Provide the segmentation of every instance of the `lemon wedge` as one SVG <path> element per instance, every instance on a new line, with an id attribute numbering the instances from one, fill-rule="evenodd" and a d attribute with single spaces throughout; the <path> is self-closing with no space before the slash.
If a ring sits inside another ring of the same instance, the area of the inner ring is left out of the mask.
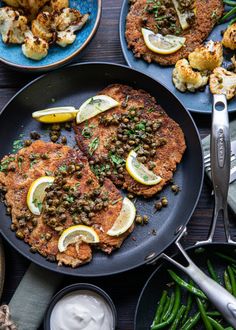
<path id="1" fill-rule="evenodd" d="M 76 225 L 70 227 L 63 231 L 63 232 L 59 239 L 58 244 L 58 248 L 60 252 L 64 252 L 67 249 L 68 245 L 81 241 L 83 241 L 87 243 L 98 243 L 99 241 L 99 237 L 95 230 L 91 227 L 83 225 Z"/>
<path id="2" fill-rule="evenodd" d="M 41 213 L 42 203 L 45 197 L 46 193 L 45 189 L 54 182 L 54 177 L 50 176 L 43 176 L 32 182 L 27 194 L 27 205 L 29 209 L 32 213 L 36 215 L 40 215 Z"/>
<path id="3" fill-rule="evenodd" d="M 112 227 L 107 233 L 108 235 L 113 236 L 119 236 L 125 232 L 130 228 L 134 221 L 136 213 L 136 209 L 134 205 L 129 199 L 125 197 L 123 201 L 122 206 L 120 213 L 118 217 L 114 223 Z"/>
<path id="4" fill-rule="evenodd" d="M 160 176 L 156 175 L 155 173 L 151 171 L 140 162 L 137 160 L 137 156 L 136 152 L 132 150 L 129 154 L 126 161 L 126 168 L 131 177 L 133 177 L 136 181 L 145 185 L 155 185 L 159 183 L 162 180 Z"/>
<path id="5" fill-rule="evenodd" d="M 77 114 L 76 120 L 77 124 L 81 123 L 86 120 L 91 118 L 101 113 L 119 105 L 119 102 L 118 102 L 112 98 L 106 95 L 97 95 L 95 96 L 90 98 L 81 105 Z"/>
<path id="6" fill-rule="evenodd" d="M 57 123 L 64 122 L 72 120 L 76 117 L 78 110 L 71 106 L 67 106 L 63 107 L 55 107 L 37 111 L 32 113 L 32 117 L 38 121 L 44 123 L 49 123 L 47 124 L 53 123 Z"/>
<path id="7" fill-rule="evenodd" d="M 154 32 L 150 30 L 143 28 L 142 27 L 142 32 L 146 46 L 151 50 L 156 53 L 163 54 L 170 54 L 175 52 L 181 48 L 184 45 L 186 38 L 182 37 L 178 37 L 173 35 L 168 35 L 164 36 L 160 34 L 154 34 Z"/>

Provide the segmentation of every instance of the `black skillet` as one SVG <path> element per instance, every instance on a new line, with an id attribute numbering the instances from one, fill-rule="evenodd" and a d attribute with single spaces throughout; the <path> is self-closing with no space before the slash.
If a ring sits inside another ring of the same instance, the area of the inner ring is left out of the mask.
<path id="1" fill-rule="evenodd" d="M 167 284 L 173 282 L 166 269 L 172 269 L 182 278 L 189 281 L 189 277 L 177 268 L 166 261 L 164 261 L 152 274 L 146 283 L 140 295 L 136 309 L 135 316 L 135 323 L 134 330 L 145 330 L 150 329 L 156 310 L 158 301 L 159 301 L 163 290 L 168 290 Z M 220 252 L 235 259 L 236 261 L 236 252 L 235 245 L 227 243 L 214 243 L 210 244 L 202 244 L 201 247 L 193 247 L 186 249 L 186 252 L 196 265 L 206 274 L 210 276 L 208 272 L 207 263 L 208 258 L 212 263 L 216 271 L 220 278 L 222 284 L 224 283 L 223 274 L 226 268 L 230 263 L 218 257 L 216 253 Z M 182 255 L 178 254 L 172 258 L 184 264 L 184 259 Z M 186 290 L 181 290 L 182 297 L 181 300 L 184 304 L 186 301 Z M 204 329 L 204 326 L 199 322 L 197 326 L 194 327 L 195 330 Z"/>
<path id="2" fill-rule="evenodd" d="M 158 214 L 154 214 L 154 203 L 158 196 L 148 200 L 139 197 L 136 202 L 137 213 L 146 214 L 151 218 L 149 224 L 143 227 L 137 226 L 131 236 L 127 238 L 121 248 L 109 256 L 101 252 L 95 252 L 93 259 L 90 263 L 75 269 L 51 263 L 38 254 L 29 253 L 29 246 L 15 237 L 15 233 L 10 230 L 10 217 L 5 215 L 5 207 L 1 202 L 0 209 L 1 222 L 0 230 L 5 239 L 19 252 L 32 261 L 50 270 L 69 275 L 80 276 L 100 276 L 113 274 L 126 271 L 145 264 L 148 259 L 158 255 L 162 252 L 177 238 L 176 229 L 187 224 L 194 210 L 200 195 L 203 178 L 203 160 L 200 139 L 195 125 L 191 117 L 179 101 L 168 89 L 158 82 L 142 73 L 124 66 L 105 63 L 88 63 L 68 67 L 45 75 L 33 81 L 16 94 L 4 108 L 0 117 L 0 139 L 1 143 L 0 152 L 0 158 L 4 155 L 11 152 L 13 143 L 23 132 L 26 139 L 30 131 L 35 130 L 41 133 L 41 139 L 49 140 L 47 127 L 40 124 L 31 118 L 31 112 L 53 106 L 72 105 L 77 107 L 89 97 L 94 95 L 108 85 L 114 83 L 120 83 L 127 84 L 136 88 L 143 88 L 156 98 L 158 102 L 173 119 L 178 122 L 184 132 L 187 146 L 183 159 L 174 176 L 174 180 L 181 188 L 181 193 L 175 196 L 167 186 L 160 195 L 167 196 L 170 205 Z M 68 137 L 70 146 L 76 145 L 72 131 Z"/>

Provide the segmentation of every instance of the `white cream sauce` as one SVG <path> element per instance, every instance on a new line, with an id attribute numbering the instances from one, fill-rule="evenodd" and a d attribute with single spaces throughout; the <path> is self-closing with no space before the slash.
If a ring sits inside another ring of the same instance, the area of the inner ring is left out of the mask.
<path id="1" fill-rule="evenodd" d="M 98 294 L 92 291 L 86 290 L 78 290 L 74 292 L 66 295 L 56 303 L 51 313 L 50 322 L 50 330 L 113 330 L 113 315 L 110 307 L 104 299 Z"/>

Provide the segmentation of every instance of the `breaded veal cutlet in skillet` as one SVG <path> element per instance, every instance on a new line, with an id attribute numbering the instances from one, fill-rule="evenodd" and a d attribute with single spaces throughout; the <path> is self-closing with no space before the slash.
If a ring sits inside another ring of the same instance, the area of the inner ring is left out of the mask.
<path id="1" fill-rule="evenodd" d="M 115 84 L 107 87 L 99 93 L 107 95 L 118 101 L 120 105 L 96 116 L 74 127 L 77 143 L 79 147 L 89 159 L 91 168 L 101 182 L 107 177 L 117 186 L 128 190 L 129 192 L 146 197 L 151 197 L 161 190 L 166 183 L 172 178 L 177 165 L 181 160 L 186 147 L 183 131 L 177 123 L 167 115 L 167 114 L 150 94 L 142 90 L 137 90 L 125 85 Z M 125 168 L 125 161 L 130 150 L 136 150 L 138 154 L 138 160 L 142 161 L 151 170 L 162 178 L 161 183 L 151 186 L 142 184 L 134 180 L 128 173 Z"/>
<path id="2" fill-rule="evenodd" d="M 186 58 L 190 52 L 194 51 L 195 48 L 201 45 L 203 41 L 207 38 L 216 23 L 218 18 L 222 16 L 224 9 L 223 1 L 219 0 L 195 0 L 194 4 L 195 6 L 195 19 L 188 29 L 183 31 L 178 35 L 185 37 L 186 39 L 184 46 L 174 53 L 167 55 L 159 54 L 152 51 L 146 46 L 141 30 L 142 28 L 146 28 L 155 32 L 156 33 L 162 31 L 157 30 L 157 22 L 154 17 L 153 13 L 148 13 L 145 9 L 147 5 L 147 0 L 133 0 L 128 14 L 126 20 L 126 29 L 125 34 L 128 46 L 133 52 L 135 57 L 139 58 L 141 57 L 149 63 L 152 62 L 156 62 L 163 66 L 174 65 L 179 59 Z M 177 21 L 177 26 L 179 26 L 177 14 L 175 14 Z M 168 33 L 172 35 L 176 33 Z"/>
<path id="3" fill-rule="evenodd" d="M 57 260 L 59 264 L 69 265 L 75 267 L 90 261 L 92 257 L 92 246 L 84 242 L 69 245 L 66 251 L 61 254 L 58 250 L 58 240 L 62 231 L 70 226 L 82 223 L 93 227 L 99 236 L 100 240 L 96 247 L 107 253 L 111 253 L 113 249 L 120 247 L 123 241 L 133 229 L 133 225 L 127 232 L 118 237 L 112 237 L 106 234 L 119 215 L 122 205 L 122 196 L 112 182 L 108 179 L 104 180 L 103 186 L 100 185 L 95 175 L 91 172 L 87 159 L 81 152 L 70 147 L 39 140 L 22 149 L 16 154 L 5 156 L 0 163 L 1 170 L 0 175 L 0 185 L 5 194 L 6 203 L 12 218 L 12 230 L 16 231 L 17 237 L 22 239 L 31 246 L 31 251 L 38 252 L 52 261 Z M 41 216 L 33 215 L 27 207 L 27 193 L 32 182 L 38 178 L 46 175 L 55 176 L 55 181 L 48 189 L 42 206 Z"/>

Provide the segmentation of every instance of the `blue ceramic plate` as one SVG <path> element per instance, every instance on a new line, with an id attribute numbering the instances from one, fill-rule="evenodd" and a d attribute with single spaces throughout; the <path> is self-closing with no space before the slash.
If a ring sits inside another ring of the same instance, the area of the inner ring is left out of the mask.
<path id="1" fill-rule="evenodd" d="M 22 53 L 20 45 L 7 45 L 3 43 L 0 36 L 0 61 L 18 69 L 32 71 L 48 71 L 59 67 L 70 61 L 83 50 L 92 38 L 96 32 L 99 22 L 101 14 L 101 0 L 70 0 L 70 7 L 80 10 L 82 14 L 89 13 L 91 14 L 89 20 L 86 24 L 81 31 L 78 32 L 75 42 L 71 45 L 67 46 L 66 48 L 62 48 L 56 45 L 51 46 L 49 50 L 48 56 L 43 59 L 39 61 L 34 61 L 27 58 Z M 3 5 L 2 1 L 0 1 L 0 4 Z"/>
<path id="2" fill-rule="evenodd" d="M 208 85 L 203 92 L 198 92 L 192 93 L 188 92 L 182 93 L 177 90 L 174 86 L 172 82 L 172 75 L 173 67 L 162 67 L 155 63 L 150 64 L 141 59 L 135 58 L 132 51 L 127 48 L 127 43 L 125 37 L 125 33 L 126 17 L 128 13 L 129 9 L 129 0 L 124 0 L 123 5 L 121 10 L 120 21 L 120 27 L 119 29 L 121 45 L 124 57 L 129 66 L 135 69 L 140 70 L 151 76 L 155 79 L 160 81 L 163 84 L 174 94 L 175 94 L 185 107 L 190 111 L 200 113 L 211 113 L 212 109 L 212 97 Z M 215 41 L 222 39 L 221 30 L 225 29 L 228 23 L 216 26 L 208 37 L 209 41 L 211 39 Z M 228 102 L 228 110 L 231 112 L 236 111 L 236 98 L 235 98 Z M 224 65 L 230 64 L 230 57 L 232 57 L 232 53 L 224 54 L 226 60 Z"/>

